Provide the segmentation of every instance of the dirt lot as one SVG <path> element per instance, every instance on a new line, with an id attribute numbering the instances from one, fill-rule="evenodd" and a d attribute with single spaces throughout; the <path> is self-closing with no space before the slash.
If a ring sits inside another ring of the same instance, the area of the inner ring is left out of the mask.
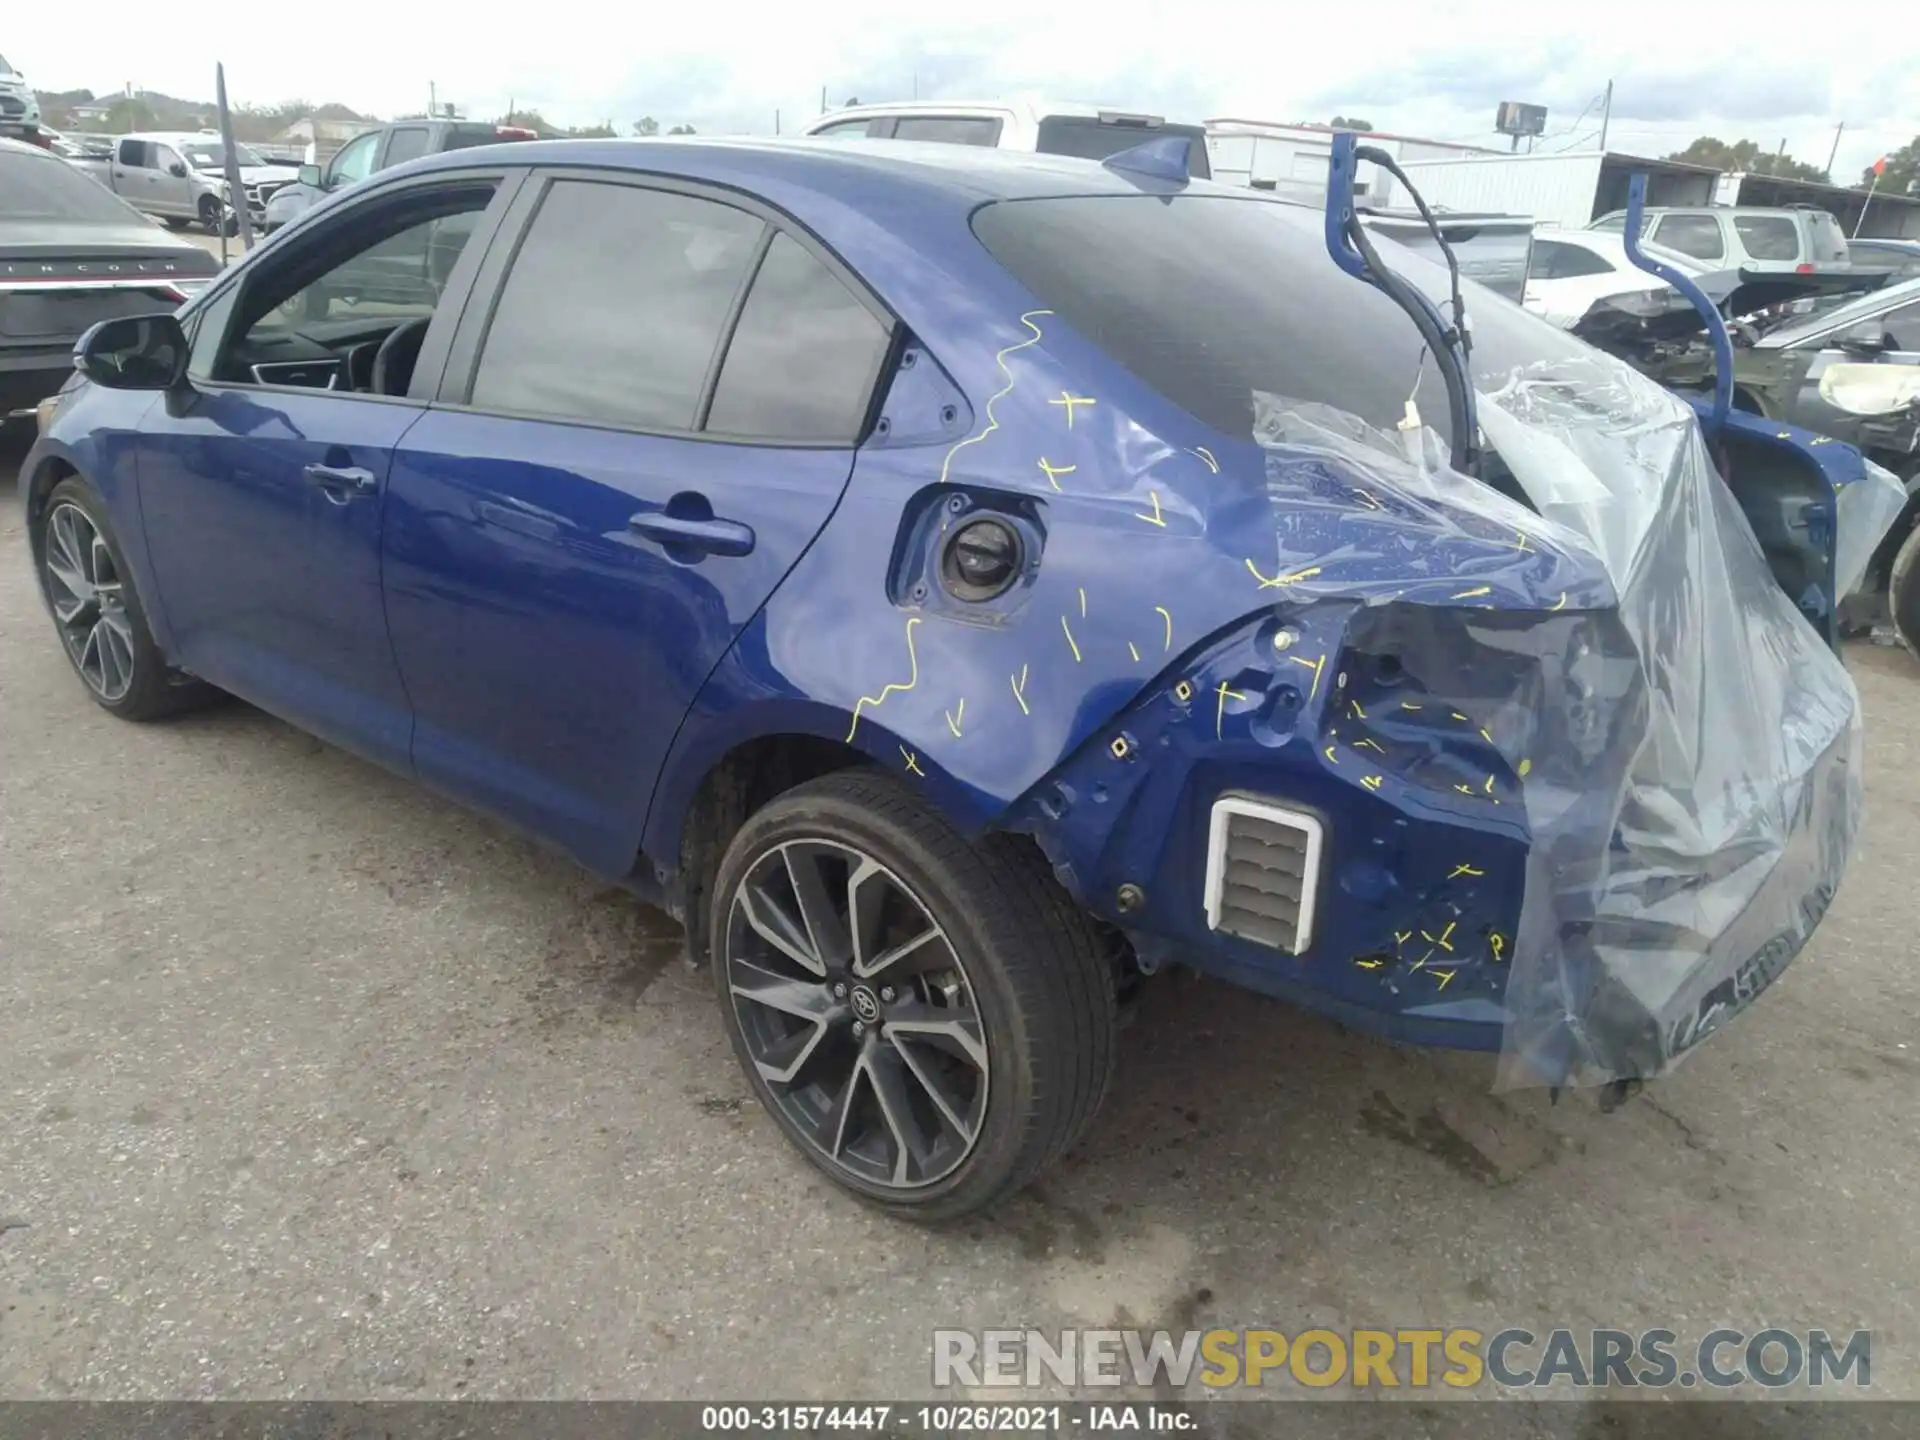
<path id="1" fill-rule="evenodd" d="M 1867 706 L 1871 810 L 1864 846 L 1816 943 L 1756 1009 L 1643 1099 L 1603 1117 L 1588 1097 L 1490 1096 L 1484 1060 L 1400 1050 L 1221 986 L 1169 979 L 1127 1034 L 1120 1086 L 1090 1140 L 1046 1184 L 991 1219 L 932 1234 L 877 1218 L 818 1181 L 761 1116 L 727 1049 L 705 977 L 682 970 L 664 921 L 533 845 L 243 706 L 146 728 L 105 717 L 70 674 L 33 589 L 13 477 L 18 447 L 0 459 L 0 1186 L 0 1397 L 839 1396 L 926 1393 L 934 1325 L 1531 1326 L 1874 1328 L 1874 1391 L 1920 1397 L 1920 1252 L 1911 1241 L 1920 1162 L 1912 1118 L 1920 1080 L 1920 967 L 1913 964 L 1914 857 L 1920 854 L 1920 664 L 1865 646 L 1849 655 Z"/>

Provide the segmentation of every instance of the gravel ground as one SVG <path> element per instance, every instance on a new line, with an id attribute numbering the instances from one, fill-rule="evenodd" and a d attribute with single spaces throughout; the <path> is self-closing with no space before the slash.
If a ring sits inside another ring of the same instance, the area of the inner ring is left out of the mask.
<path id="1" fill-rule="evenodd" d="M 0 1229 L 0 1397 L 838 1397 L 927 1393 L 934 1325 L 1472 1326 L 1873 1327 L 1875 1393 L 1920 1397 L 1920 1255 L 1910 1238 L 1920 1159 L 1909 1121 L 1920 1065 L 1911 858 L 1920 852 L 1920 668 L 1903 653 L 1859 646 L 1849 654 L 1867 709 L 1870 817 L 1863 847 L 1816 942 L 1757 1007 L 1641 1100 L 1603 1117 L 1589 1096 L 1491 1095 L 1484 1059 L 1401 1050 L 1220 985 L 1165 976 L 1125 1039 L 1120 1082 L 1095 1131 L 1063 1168 L 994 1217 L 932 1234 L 880 1218 L 838 1195 L 788 1150 L 734 1068 L 705 977 L 683 970 L 664 920 L 524 840 L 239 704 L 158 727 L 121 724 L 93 708 L 68 670 L 31 583 L 13 477 L 19 447 L 0 459 Z"/>

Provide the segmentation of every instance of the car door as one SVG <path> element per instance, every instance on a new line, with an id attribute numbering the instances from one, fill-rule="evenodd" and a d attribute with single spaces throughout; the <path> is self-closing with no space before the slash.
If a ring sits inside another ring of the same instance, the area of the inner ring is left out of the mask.
<path id="1" fill-rule="evenodd" d="M 433 273 L 429 246 L 446 217 L 487 213 L 504 179 L 497 174 L 443 177 L 370 195 L 243 271 L 197 318 L 188 395 L 156 405 L 142 422 L 137 481 L 145 531 L 171 651 L 185 668 L 337 743 L 402 770 L 410 766 L 411 716 L 387 635 L 379 579 L 379 548 L 392 448 L 426 408 L 408 393 L 407 351 L 441 356 L 456 319 L 468 272 Z M 391 264 L 409 252 L 418 257 L 412 294 L 395 289 Z M 362 273 L 378 266 L 381 284 L 371 287 Z"/>
<path id="2" fill-rule="evenodd" d="M 330 192 L 362 180 L 373 172 L 376 149 L 382 137 L 382 131 L 372 131 L 356 137 L 337 151 L 328 163 L 324 174 L 323 189 Z"/>
<path id="3" fill-rule="evenodd" d="M 195 173 L 178 150 L 167 144 L 156 142 L 150 144 L 152 191 L 156 198 L 156 212 L 176 216 L 195 215 L 197 199 L 193 178 Z"/>
<path id="4" fill-rule="evenodd" d="M 165 198 L 159 183 L 160 178 L 153 156 L 157 147 L 147 141 L 125 138 L 117 141 L 110 171 L 114 190 L 138 208 L 149 213 L 167 214 Z"/>
<path id="5" fill-rule="evenodd" d="M 395 652 L 416 716 L 414 763 L 420 777 L 557 841 L 604 874 L 631 868 L 656 778 L 673 736 L 707 675 L 827 520 L 847 482 L 892 332 L 886 312 L 824 251 L 742 196 L 560 171 L 531 180 L 491 248 L 452 351 L 441 399 L 404 438 L 394 458 L 385 541 L 385 593 Z"/>

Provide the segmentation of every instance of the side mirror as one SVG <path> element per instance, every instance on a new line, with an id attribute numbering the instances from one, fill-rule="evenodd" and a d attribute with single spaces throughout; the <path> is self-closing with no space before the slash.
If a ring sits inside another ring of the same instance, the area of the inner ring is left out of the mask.
<path id="1" fill-rule="evenodd" d="M 74 366 L 91 382 L 114 390 L 171 390 L 184 380 L 190 351 L 182 327 L 171 313 L 117 318 L 99 322 L 82 335 L 74 349 Z"/>
<path id="2" fill-rule="evenodd" d="M 176 178 L 184 178 L 187 174 L 187 168 L 183 162 L 175 161 L 169 165 L 169 173 Z"/>
<path id="3" fill-rule="evenodd" d="M 1849 354 L 1875 356 L 1895 348 L 1893 340 L 1882 322 L 1875 320 L 1867 320 L 1854 325 L 1841 333 L 1836 342 L 1838 347 Z"/>
<path id="4" fill-rule="evenodd" d="M 320 166 L 316 164 L 303 164 L 299 167 L 297 178 L 301 185 L 316 189 L 322 188 L 324 183 L 323 173 Z"/>

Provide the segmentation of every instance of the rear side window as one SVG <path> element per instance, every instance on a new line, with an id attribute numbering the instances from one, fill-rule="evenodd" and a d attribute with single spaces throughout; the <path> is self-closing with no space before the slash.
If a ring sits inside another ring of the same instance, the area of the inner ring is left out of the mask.
<path id="1" fill-rule="evenodd" d="M 401 164 L 425 154 L 427 150 L 428 130 L 424 127 L 407 127 L 394 130 L 390 134 L 383 168 Z"/>
<path id="2" fill-rule="evenodd" d="M 1151 140 L 1176 135 L 1187 137 L 1189 143 L 1188 174 L 1197 178 L 1211 178 L 1205 133 L 1200 128 L 1186 125 L 1152 125 L 1116 123 L 1089 116 L 1050 116 L 1043 118 L 1038 128 L 1037 151 L 1101 161 Z"/>
<path id="3" fill-rule="evenodd" d="M 592 181 L 558 181 L 545 196 L 509 272 L 479 358 L 471 395 L 476 407 L 651 430 L 691 430 L 706 374 L 763 229 L 761 220 L 731 207 L 689 196 Z"/>
<path id="4" fill-rule="evenodd" d="M 129 168 L 153 168 L 153 162 L 150 157 L 151 145 L 147 142 L 128 139 L 124 139 L 118 142 L 118 163 Z"/>
<path id="5" fill-rule="evenodd" d="M 727 436 L 850 444 L 858 436 L 889 337 L 886 327 L 826 267 L 789 236 L 776 235 L 757 274 L 726 354 L 705 428 Z"/>
<path id="6" fill-rule="evenodd" d="M 1679 253 L 1703 260 L 1716 260 L 1724 258 L 1725 250 L 1718 219 L 1709 215 L 1672 214 L 1661 218 L 1652 236 L 1654 242 Z"/>
<path id="7" fill-rule="evenodd" d="M 970 117 L 904 116 L 895 121 L 893 139 L 923 141 L 990 147 L 998 142 L 1002 122 L 996 118 Z"/>
<path id="8" fill-rule="evenodd" d="M 1777 261 L 1797 261 L 1800 254 L 1798 229 L 1793 219 L 1785 216 L 1735 216 L 1734 221 L 1736 233 L 1746 254 L 1756 260 Z"/>
<path id="9" fill-rule="evenodd" d="M 843 139 L 862 138 L 868 135 L 873 122 L 863 119 L 838 123 L 810 132 L 810 138 L 826 138 Z"/>
<path id="10" fill-rule="evenodd" d="M 1576 278 L 1613 273 L 1615 267 L 1602 257 L 1581 246 L 1570 244 L 1558 244 L 1553 247 L 1559 252 L 1552 273 L 1552 279 Z M 1535 240 L 1536 253 L 1542 242 Z"/>

